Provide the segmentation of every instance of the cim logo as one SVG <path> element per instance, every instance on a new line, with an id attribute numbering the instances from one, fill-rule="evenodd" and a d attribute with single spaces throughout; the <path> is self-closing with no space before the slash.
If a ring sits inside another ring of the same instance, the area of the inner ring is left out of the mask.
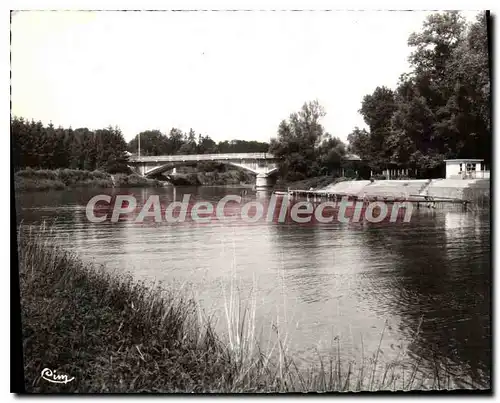
<path id="1" fill-rule="evenodd" d="M 74 377 L 68 378 L 68 375 L 64 374 L 56 374 L 56 370 L 52 371 L 52 370 L 48 368 L 44 368 L 41 373 L 41 377 L 47 381 L 52 383 L 65 384 L 69 383 L 75 379 Z"/>

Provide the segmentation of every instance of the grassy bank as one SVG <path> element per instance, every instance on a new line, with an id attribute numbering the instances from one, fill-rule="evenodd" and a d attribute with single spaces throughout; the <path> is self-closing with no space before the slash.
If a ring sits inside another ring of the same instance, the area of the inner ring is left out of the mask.
<path id="1" fill-rule="evenodd" d="M 112 175 L 108 173 L 99 171 L 74 170 L 70 169 L 46 170 L 36 170 L 28 168 L 14 173 L 15 190 L 24 191 L 61 190 L 66 188 L 79 187 L 109 188 L 114 187 L 140 187 L 161 186 L 161 182 L 154 180 L 144 178 L 136 174 L 118 174 Z"/>
<path id="2" fill-rule="evenodd" d="M 419 389 L 422 382 L 419 378 L 419 363 L 404 363 L 403 358 L 381 366 L 378 351 L 355 369 L 352 363 L 341 362 L 339 355 L 317 360 L 318 364 L 308 370 L 299 370 L 286 352 L 286 346 L 280 337 L 274 346 L 263 352 L 255 342 L 254 309 L 242 306 L 231 296 L 226 308 L 227 334 L 216 336 L 209 321 L 203 318 L 195 302 L 174 291 L 161 288 L 151 288 L 128 277 L 108 273 L 103 268 L 84 263 L 75 256 L 40 238 L 24 232 L 18 239 L 19 249 L 21 305 L 25 377 L 26 390 L 32 392 L 266 392 Z M 44 367 L 75 378 L 72 382 L 62 385 L 52 384 L 39 377 Z M 435 369 L 433 388 L 447 388 L 446 375 Z M 338 341 L 333 352 L 340 352 L 341 347 Z"/>
<path id="3" fill-rule="evenodd" d="M 161 180 L 145 178 L 136 174 L 116 174 L 112 175 L 108 173 L 100 171 L 73 170 L 69 169 L 49 170 L 35 170 L 27 167 L 27 169 L 16 172 L 14 177 L 16 190 L 21 191 L 31 191 L 60 190 L 68 188 L 79 187 L 109 188 L 116 187 L 153 187 L 164 186 Z M 251 175 L 243 174 L 235 169 L 223 172 L 198 172 L 178 173 L 169 180 L 173 185 L 180 186 L 211 186 L 238 185 L 242 183 L 254 183 L 255 179 Z M 168 180 L 165 176 L 164 181 Z"/>

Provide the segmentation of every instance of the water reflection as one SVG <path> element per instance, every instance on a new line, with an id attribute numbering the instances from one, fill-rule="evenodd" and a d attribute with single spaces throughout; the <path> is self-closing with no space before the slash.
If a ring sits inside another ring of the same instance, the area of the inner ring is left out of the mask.
<path id="1" fill-rule="evenodd" d="M 432 370 L 433 361 L 445 361 L 470 368 L 478 380 L 489 368 L 490 346 L 489 308 L 490 304 L 490 237 L 489 218 L 469 213 L 425 209 L 414 211 L 411 223 L 338 223 L 310 225 L 232 221 L 161 223 L 148 220 L 141 224 L 129 221 L 95 224 L 89 223 L 85 215 L 85 206 L 89 199 L 99 193 L 118 194 L 115 190 L 83 190 L 15 195 L 18 221 L 23 220 L 26 225 L 55 220 L 54 229 L 64 246 L 77 252 L 85 259 L 103 263 L 110 269 L 129 272 L 140 279 L 178 284 L 193 291 L 205 310 L 223 318 L 225 300 L 231 287 L 244 297 L 252 290 L 257 300 L 256 326 L 267 330 L 277 321 L 282 331 L 289 334 L 289 347 L 296 360 L 317 362 L 317 352 L 329 352 L 333 337 L 338 337 L 342 346 L 341 354 L 353 360 L 377 349 L 384 330 L 383 358 L 389 360 L 398 354 L 397 346 L 406 343 L 411 354 L 421 359 L 421 365 Z M 250 200 L 268 201 L 269 194 L 256 194 L 245 188 L 170 188 L 155 189 L 122 189 L 118 193 L 135 195 L 140 206 L 152 195 L 158 194 L 163 202 L 182 201 L 184 194 L 191 194 L 194 200 L 206 200 L 215 203 L 227 194 L 243 195 L 243 203 Z M 418 328 L 421 334 L 413 341 Z"/>
<path id="2" fill-rule="evenodd" d="M 489 250 L 489 226 L 476 216 L 452 212 L 442 214 L 424 215 L 413 221 L 410 232 L 398 227 L 390 231 L 368 231 L 366 240 L 368 248 L 374 248 L 383 243 L 391 260 L 390 271 L 386 265 L 378 269 L 377 283 L 372 284 L 375 292 L 369 293 L 370 298 L 376 298 L 385 312 L 398 312 L 402 320 L 399 330 L 410 339 L 419 329 L 419 335 L 409 348 L 414 355 L 423 358 L 423 364 L 432 369 L 436 362 L 459 365 L 451 368 L 456 374 L 464 364 L 470 368 L 476 381 L 487 378 L 490 352 L 489 307 L 489 261 L 485 258 Z M 482 231 L 476 230 L 483 222 Z"/>

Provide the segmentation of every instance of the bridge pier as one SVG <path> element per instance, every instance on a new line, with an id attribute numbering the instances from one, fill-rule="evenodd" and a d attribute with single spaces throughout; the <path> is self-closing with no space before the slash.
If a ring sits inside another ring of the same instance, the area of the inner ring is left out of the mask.
<path id="1" fill-rule="evenodd" d="M 141 176 L 146 176 L 146 172 L 148 171 L 148 168 L 146 163 L 142 163 L 137 165 L 136 164 L 136 169 Z M 177 168 L 175 167 L 168 171 L 170 172 L 166 171 L 171 175 L 176 175 L 177 173 Z"/>
<path id="2" fill-rule="evenodd" d="M 258 173 L 256 177 L 256 181 L 255 188 L 257 191 L 262 190 L 267 190 L 271 189 L 274 185 L 276 179 L 274 175 L 270 175 L 262 173 Z"/>

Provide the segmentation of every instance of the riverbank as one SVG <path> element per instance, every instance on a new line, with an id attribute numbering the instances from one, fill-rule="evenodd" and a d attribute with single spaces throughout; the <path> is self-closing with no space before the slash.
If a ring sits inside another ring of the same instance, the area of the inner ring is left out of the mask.
<path id="1" fill-rule="evenodd" d="M 255 183 L 255 179 L 250 175 L 237 170 L 228 170 L 223 172 L 214 171 L 210 172 L 206 172 L 202 171 L 200 172 L 178 173 L 169 177 L 169 181 L 176 186 L 215 186 L 238 185 L 251 184 Z"/>
<path id="2" fill-rule="evenodd" d="M 76 187 L 113 188 L 114 187 L 156 187 L 163 186 L 161 182 L 157 180 L 144 178 L 136 174 L 118 174 L 112 175 L 108 173 L 100 171 L 75 170 L 69 169 L 47 170 L 36 170 L 28 168 L 28 169 L 18 171 L 14 175 L 15 191 L 30 191 L 61 190 Z"/>
<path id="3" fill-rule="evenodd" d="M 419 376 L 419 362 L 405 362 L 402 356 L 392 362 L 381 364 L 379 352 L 367 356 L 367 362 L 356 366 L 340 361 L 341 344 L 334 345 L 334 354 L 324 359 L 318 358 L 318 364 L 306 371 L 299 371 L 279 340 L 271 350 L 261 351 L 253 336 L 258 333 L 252 320 L 252 311 L 242 307 L 230 296 L 229 305 L 234 308 L 228 318 L 228 333 L 218 336 L 208 321 L 202 318 L 196 302 L 171 289 L 159 288 L 151 289 L 143 283 L 133 281 L 131 277 L 109 273 L 104 268 L 84 263 L 76 256 L 34 235 L 30 238 L 26 231 L 19 240 L 19 258 L 25 376 L 26 389 L 30 392 L 273 392 L 306 391 L 389 390 L 430 388 L 437 389 L 450 387 L 449 375 L 436 366 L 435 379 L 428 379 L 425 387 Z M 75 379 L 63 385 L 52 384 L 40 378 L 41 370 L 46 367 Z"/>

